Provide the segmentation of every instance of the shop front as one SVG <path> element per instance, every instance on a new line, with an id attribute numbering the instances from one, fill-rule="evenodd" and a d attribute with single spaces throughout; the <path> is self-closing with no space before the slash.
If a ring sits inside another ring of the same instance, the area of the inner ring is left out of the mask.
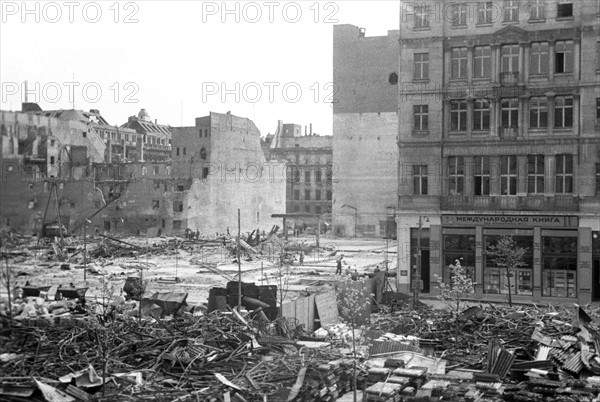
<path id="1" fill-rule="evenodd" d="M 458 259 L 476 284 L 474 298 L 493 301 L 506 301 L 509 290 L 509 279 L 505 268 L 497 266 L 486 251 L 504 235 L 512 236 L 517 246 L 525 249 L 522 266 L 512 269 L 510 280 L 510 288 L 514 301 L 580 302 L 587 303 L 600 297 L 600 267 L 592 269 L 593 263 L 598 265 L 598 258 L 592 259 L 592 229 L 579 226 L 579 218 L 573 216 L 520 215 L 448 214 L 441 216 L 441 226 L 439 243 L 441 247 L 441 277 L 448 282 L 451 274 L 449 266 Z M 596 281 L 592 285 L 592 270 Z M 439 239 L 430 239 L 434 242 Z"/>

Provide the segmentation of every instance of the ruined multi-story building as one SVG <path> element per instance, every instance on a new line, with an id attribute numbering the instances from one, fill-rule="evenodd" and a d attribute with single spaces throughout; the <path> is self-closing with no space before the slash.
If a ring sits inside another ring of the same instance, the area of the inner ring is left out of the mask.
<path id="1" fill-rule="evenodd" d="M 333 80 L 335 87 L 333 106 L 333 195 L 332 208 L 334 233 L 339 236 L 372 237 L 387 237 L 396 235 L 394 216 L 397 201 L 397 172 L 398 154 L 397 150 L 398 120 L 397 108 L 398 100 L 397 86 L 398 78 L 398 31 L 389 31 L 387 36 L 367 37 L 364 30 L 352 25 L 338 25 L 334 27 L 333 44 Z"/>
<path id="2" fill-rule="evenodd" d="M 265 151 L 270 159 L 285 163 L 287 172 L 286 207 L 286 214 L 297 213 L 319 215 L 327 222 L 331 222 L 333 164 L 332 159 L 332 136 L 321 136 L 312 132 L 312 124 L 309 131 L 306 126 L 303 134 L 301 125 L 293 124 L 285 124 L 279 120 L 276 132 L 265 139 Z M 306 223 L 302 219 L 298 219 L 296 223 Z"/>
<path id="3" fill-rule="evenodd" d="M 152 121 L 145 108 L 141 109 L 137 116 L 130 116 L 127 122 L 120 127 L 126 129 L 134 130 L 138 135 L 137 137 L 138 141 L 132 143 L 136 146 L 127 152 L 132 156 L 128 159 L 138 161 L 149 161 L 154 162 L 167 161 L 171 159 L 171 128 L 169 125 L 159 124 L 156 119 Z"/>
<path id="4" fill-rule="evenodd" d="M 418 284 L 422 279 L 422 292 L 437 293 L 440 279 L 448 282 L 451 274 L 449 267 L 458 259 L 474 281 L 476 299 L 505 300 L 510 285 L 514 300 L 591 302 L 600 299 L 600 35 L 599 3 L 595 1 L 544 0 L 540 1 L 462 2 L 438 1 L 402 2 L 400 16 L 399 148 L 399 174 L 398 247 L 401 290 L 409 291 L 409 283 Z M 526 249 L 523 266 L 513 269 L 511 277 L 485 252 L 503 235 L 512 235 L 518 246 Z"/>
<path id="5" fill-rule="evenodd" d="M 241 209 L 242 224 L 246 230 L 260 229 L 267 230 L 277 222 L 271 218 L 271 214 L 285 212 L 285 177 L 271 169 L 271 176 L 260 147 L 260 134 L 251 121 L 228 115 L 210 114 L 210 130 L 217 134 L 213 139 L 209 174 L 203 178 L 195 175 L 193 170 L 182 175 L 181 161 L 170 161 L 104 162 L 109 143 L 103 141 L 99 129 L 81 118 L 87 112 L 65 111 L 65 116 L 56 113 L 51 117 L 38 112 L 1 112 L 0 128 L 2 179 L 0 183 L 1 223 L 27 233 L 39 233 L 43 222 L 59 221 L 71 232 L 78 232 L 89 218 L 88 229 L 132 234 L 150 232 L 182 233 L 186 228 L 197 230 L 206 235 L 225 232 L 228 226 L 233 229 L 237 224 L 237 208 Z M 186 142 L 185 133 L 178 130 L 178 141 Z"/>

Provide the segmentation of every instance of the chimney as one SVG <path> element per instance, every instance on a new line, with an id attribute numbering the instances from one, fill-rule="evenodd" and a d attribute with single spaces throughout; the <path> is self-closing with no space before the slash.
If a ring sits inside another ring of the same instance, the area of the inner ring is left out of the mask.
<path id="1" fill-rule="evenodd" d="M 312 123 L 310 123 L 310 133 L 311 137 L 313 133 L 312 127 Z"/>

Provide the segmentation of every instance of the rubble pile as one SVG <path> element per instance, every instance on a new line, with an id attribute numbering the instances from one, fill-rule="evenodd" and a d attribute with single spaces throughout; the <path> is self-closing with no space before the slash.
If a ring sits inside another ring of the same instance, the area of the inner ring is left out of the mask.
<path id="1" fill-rule="evenodd" d="M 0 399 L 10 401 L 22 400 L 24 395 L 30 400 L 53 400 L 46 393 L 58 393 L 64 396 L 64 401 L 87 400 L 117 401 L 124 400 L 189 400 L 220 401 L 238 395 L 236 400 L 263 401 L 266 395 L 269 401 L 333 400 L 349 389 L 352 365 L 340 352 L 333 349 L 312 348 L 305 343 L 278 335 L 282 333 L 299 335 L 302 331 L 283 320 L 272 322 L 255 321 L 237 312 L 215 312 L 207 315 L 179 317 L 169 320 L 136 319 L 121 315 L 66 315 L 53 320 L 29 319 L 10 325 L 7 318 L 2 317 L 0 368 L 1 373 Z M 37 309 L 36 301 L 30 304 Z"/>

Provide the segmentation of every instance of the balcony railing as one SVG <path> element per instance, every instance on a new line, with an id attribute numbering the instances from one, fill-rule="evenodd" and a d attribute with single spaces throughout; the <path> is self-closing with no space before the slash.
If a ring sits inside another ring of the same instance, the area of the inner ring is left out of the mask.
<path id="1" fill-rule="evenodd" d="M 543 196 L 527 195 L 529 196 L 441 196 L 441 210 L 511 210 L 534 211 L 579 211 L 579 200 L 577 197 L 568 195 L 557 195 L 549 197 Z"/>
<path id="2" fill-rule="evenodd" d="M 500 79 L 501 85 L 506 86 L 513 86 L 518 84 L 519 82 L 519 72 L 501 72 L 500 75 Z"/>

